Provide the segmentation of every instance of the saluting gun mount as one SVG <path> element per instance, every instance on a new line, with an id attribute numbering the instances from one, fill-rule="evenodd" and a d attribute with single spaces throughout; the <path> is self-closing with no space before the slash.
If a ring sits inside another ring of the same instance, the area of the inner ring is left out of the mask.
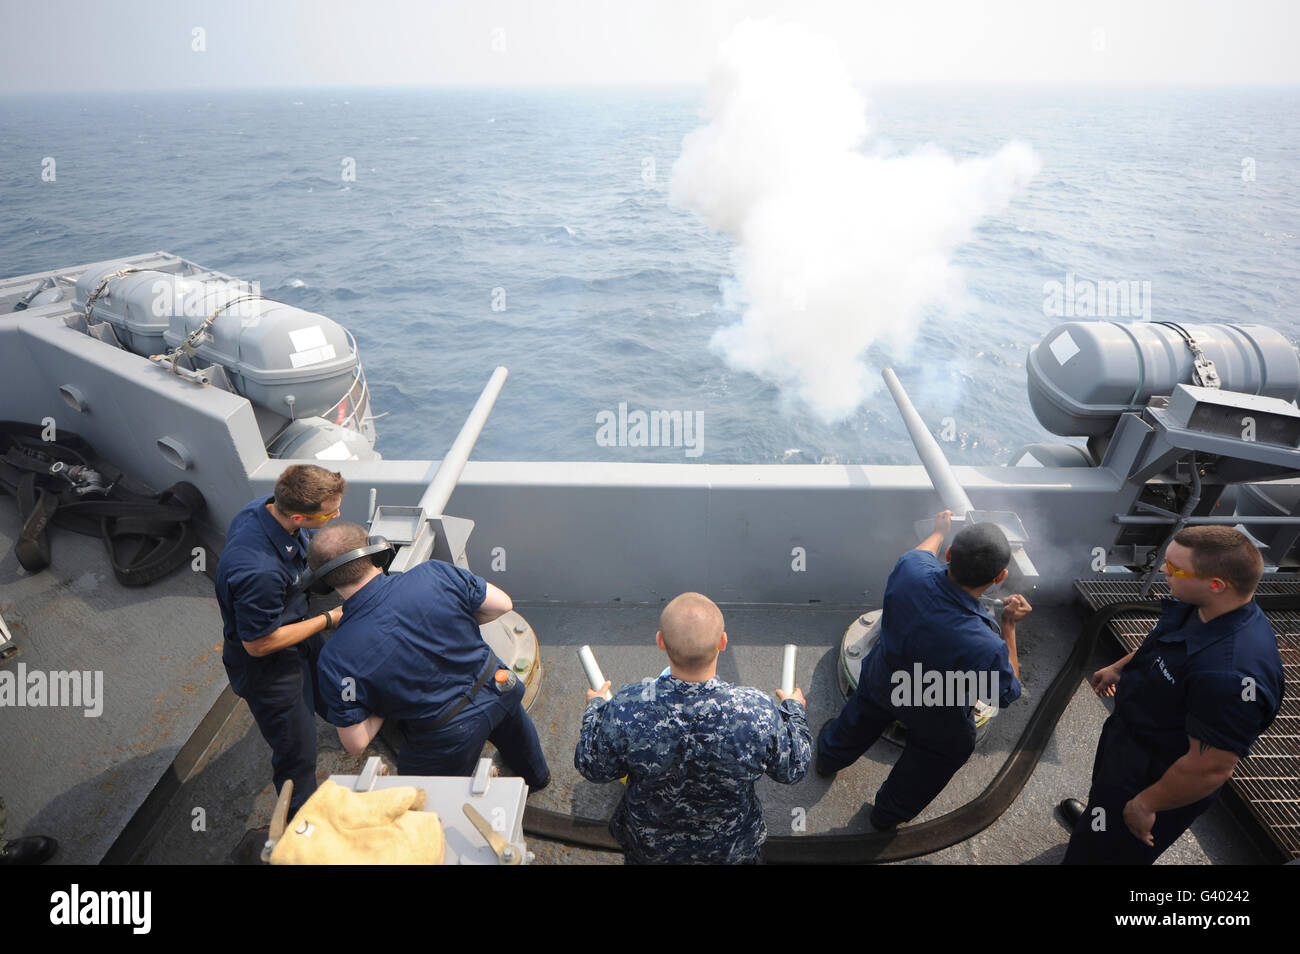
<path id="1" fill-rule="evenodd" d="M 1004 532 L 1011 549 L 1008 577 L 991 592 L 1032 591 L 1040 575 L 1025 550 L 1028 537 L 1020 517 L 1015 512 L 976 509 L 933 436 L 916 410 L 893 370 L 886 367 L 882 375 L 895 402 L 922 464 L 945 508 L 951 511 L 954 528 L 981 522 L 994 523 Z M 838 686 L 846 698 L 856 690 L 863 661 L 879 638 L 882 609 L 864 611 L 848 626 L 841 641 L 840 664 L 837 668 Z M 983 738 L 986 728 L 996 709 L 979 701 L 973 708 L 978 741 Z M 914 524 L 919 543 L 934 533 L 933 519 L 928 517 Z M 887 740 L 902 745 L 907 731 L 896 722 L 883 734 Z M 986 595 L 981 600 L 988 612 L 1000 620 L 1003 601 Z M 947 541 L 938 548 L 942 559 Z"/>
<path id="2" fill-rule="evenodd" d="M 469 570 L 466 546 L 474 525 L 474 520 L 443 513 L 508 375 L 506 367 L 496 367 L 416 506 L 378 504 L 373 489 L 371 495 L 369 534 L 385 538 L 397 551 L 387 572 L 400 573 L 430 559 L 438 559 Z M 482 636 L 497 656 L 525 685 L 524 707 L 530 708 L 540 689 L 541 671 L 539 645 L 534 630 L 519 613 L 514 610 L 481 627 Z"/>
<path id="3" fill-rule="evenodd" d="M 946 508 L 953 513 L 953 522 L 958 528 L 965 523 L 992 522 L 1003 530 L 1011 547 L 1011 559 L 1008 577 L 1001 586 L 1005 592 L 1034 589 L 1039 574 L 1023 548 L 1029 538 L 1017 513 L 1010 511 L 977 510 L 961 485 L 937 442 L 919 415 L 892 369 L 887 367 L 883 372 L 883 377 L 897 406 L 914 446 L 932 484 Z M 929 536 L 932 530 L 929 517 L 915 524 L 919 541 Z"/>

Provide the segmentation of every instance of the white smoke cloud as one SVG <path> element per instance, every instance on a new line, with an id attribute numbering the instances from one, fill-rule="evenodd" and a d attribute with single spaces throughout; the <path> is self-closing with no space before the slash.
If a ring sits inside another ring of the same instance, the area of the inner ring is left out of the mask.
<path id="1" fill-rule="evenodd" d="M 879 385 L 879 375 L 864 363 L 866 348 L 879 341 L 899 351 L 910 346 L 927 308 L 954 309 L 964 293 L 960 272 L 949 262 L 954 248 L 969 240 L 979 220 L 1000 211 L 1041 166 L 1030 146 L 1012 142 L 992 156 L 958 160 L 930 145 L 905 155 L 871 155 L 866 101 L 856 90 L 835 44 L 798 24 L 745 20 L 725 39 L 712 77 L 703 126 L 688 134 L 672 171 L 671 202 L 701 214 L 712 229 L 732 234 L 738 243 L 734 262 L 744 310 L 740 323 L 718 330 L 710 343 L 732 367 L 754 373 L 801 399 L 827 423 L 848 417 Z"/>

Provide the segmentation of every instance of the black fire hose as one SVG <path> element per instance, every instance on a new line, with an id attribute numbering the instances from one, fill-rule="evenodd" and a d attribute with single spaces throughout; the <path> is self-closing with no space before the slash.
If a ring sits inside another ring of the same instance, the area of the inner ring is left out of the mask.
<path id="1" fill-rule="evenodd" d="M 781 836 L 769 838 L 764 847 L 764 862 L 771 864 L 849 864 L 894 862 L 930 854 L 964 841 L 988 827 L 1010 807 L 1034 771 L 1044 749 L 1084 675 L 1102 629 L 1116 616 L 1124 612 L 1159 611 L 1161 604 L 1158 600 L 1120 602 L 1101 608 L 1086 621 L 1068 659 L 1050 685 L 1003 765 L 982 793 L 960 807 L 936 819 L 891 831 L 846 835 Z M 607 823 L 529 806 L 525 809 L 524 830 L 529 836 L 597 850 L 622 851 L 609 833 Z M 1260 596 L 1255 601 L 1265 610 L 1300 610 L 1300 596 Z"/>

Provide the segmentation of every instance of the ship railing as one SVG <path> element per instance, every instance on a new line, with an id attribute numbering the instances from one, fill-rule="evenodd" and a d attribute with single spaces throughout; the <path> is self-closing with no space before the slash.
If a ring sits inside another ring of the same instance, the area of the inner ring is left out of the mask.
<path id="1" fill-rule="evenodd" d="M 352 352 L 358 356 L 358 360 L 351 384 L 340 400 L 320 416 L 332 423 L 359 432 L 373 446 L 377 437 L 373 422 L 383 416 L 370 414 L 370 395 L 356 340 L 353 334 L 345 328 L 344 331 L 347 336 Z"/>

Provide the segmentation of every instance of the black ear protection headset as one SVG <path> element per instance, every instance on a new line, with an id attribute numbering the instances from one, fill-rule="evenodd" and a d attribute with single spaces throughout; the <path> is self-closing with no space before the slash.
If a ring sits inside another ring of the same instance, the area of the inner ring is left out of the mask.
<path id="1" fill-rule="evenodd" d="M 298 589 L 315 595 L 325 595 L 331 592 L 332 588 L 324 582 L 325 577 L 340 567 L 357 560 L 367 558 L 386 575 L 390 566 L 396 555 L 396 550 L 386 538 L 376 535 L 368 536 L 367 545 L 346 552 L 309 572 L 297 582 Z"/>

